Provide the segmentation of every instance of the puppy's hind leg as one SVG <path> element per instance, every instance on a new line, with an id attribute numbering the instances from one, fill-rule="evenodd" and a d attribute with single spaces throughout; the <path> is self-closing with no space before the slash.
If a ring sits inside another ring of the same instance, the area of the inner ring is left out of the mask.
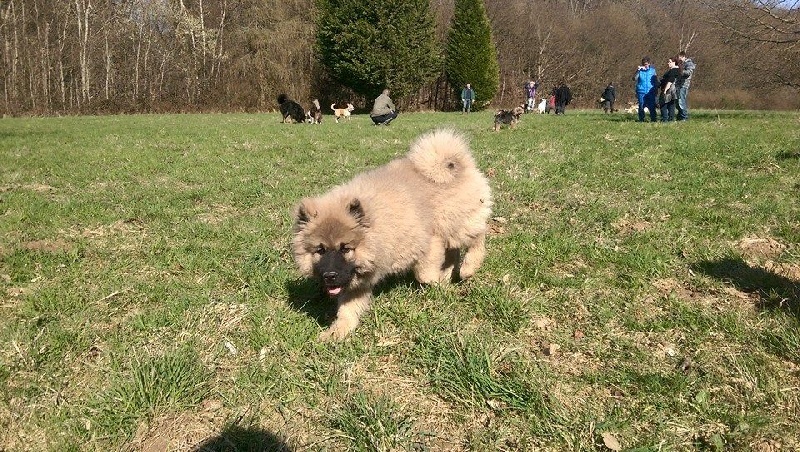
<path id="1" fill-rule="evenodd" d="M 459 275 L 462 280 L 473 276 L 482 263 L 486 255 L 485 240 L 485 233 L 481 233 L 468 246 L 464 253 L 459 270 Z"/>
<path id="2" fill-rule="evenodd" d="M 441 237 L 432 237 L 429 243 L 428 249 L 424 256 L 420 258 L 414 268 L 414 271 L 417 281 L 423 284 L 433 284 L 443 282 L 449 282 L 449 276 L 442 271 L 445 268 L 446 248 L 445 244 Z"/>
<path id="3" fill-rule="evenodd" d="M 354 330 L 358 326 L 361 316 L 370 309 L 372 295 L 370 291 L 362 291 L 364 292 L 350 293 L 341 296 L 338 301 L 337 317 L 329 327 L 329 328 L 319 334 L 319 341 L 337 341 L 342 340 Z"/>

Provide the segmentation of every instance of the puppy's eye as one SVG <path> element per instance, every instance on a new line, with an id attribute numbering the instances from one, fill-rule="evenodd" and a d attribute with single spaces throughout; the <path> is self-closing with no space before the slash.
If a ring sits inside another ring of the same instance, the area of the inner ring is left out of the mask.
<path id="1" fill-rule="evenodd" d="M 319 245 L 314 251 L 314 253 L 322 255 L 323 254 L 325 254 L 326 250 L 324 246 L 323 245 Z"/>
<path id="2" fill-rule="evenodd" d="M 353 251 L 354 250 L 350 245 L 343 243 L 340 246 L 340 252 L 344 253 L 348 253 Z"/>

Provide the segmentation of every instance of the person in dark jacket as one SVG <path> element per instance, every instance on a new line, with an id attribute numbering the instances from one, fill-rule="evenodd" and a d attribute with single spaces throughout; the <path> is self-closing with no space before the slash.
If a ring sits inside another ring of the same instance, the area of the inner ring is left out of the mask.
<path id="1" fill-rule="evenodd" d="M 467 83 L 465 87 L 463 88 L 461 94 L 462 106 L 462 114 L 466 113 L 470 113 L 472 105 L 476 97 L 475 92 L 470 83 Z"/>
<path id="2" fill-rule="evenodd" d="M 563 80 L 559 85 L 554 91 L 555 101 L 555 113 L 556 115 L 565 113 L 566 106 L 571 102 L 572 98 L 571 92 L 569 88 Z"/>
<path id="3" fill-rule="evenodd" d="M 612 82 L 609 83 L 603 92 L 601 99 L 602 107 L 605 113 L 614 113 L 614 106 L 616 95 L 615 88 Z"/>
<path id="4" fill-rule="evenodd" d="M 659 88 L 658 104 L 660 109 L 662 122 L 670 122 L 675 120 L 675 104 L 677 103 L 676 96 L 677 98 L 675 83 L 679 74 L 678 61 L 677 57 L 668 58 L 668 69 L 662 77 L 660 81 Z"/>

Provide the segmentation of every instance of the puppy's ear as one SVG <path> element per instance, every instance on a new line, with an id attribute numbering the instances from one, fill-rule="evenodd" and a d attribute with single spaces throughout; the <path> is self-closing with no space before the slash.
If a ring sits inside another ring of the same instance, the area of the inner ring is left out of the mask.
<path id="1" fill-rule="evenodd" d="M 313 203 L 310 199 L 303 199 L 300 203 L 295 209 L 294 215 L 295 217 L 295 228 L 299 230 L 303 229 L 312 218 L 316 217 L 317 213 L 316 209 Z"/>
<path id="2" fill-rule="evenodd" d="M 369 226 L 365 216 L 365 213 L 361 204 L 360 200 L 357 198 L 353 198 L 348 205 L 348 211 L 351 216 L 362 226 L 367 227 Z"/>

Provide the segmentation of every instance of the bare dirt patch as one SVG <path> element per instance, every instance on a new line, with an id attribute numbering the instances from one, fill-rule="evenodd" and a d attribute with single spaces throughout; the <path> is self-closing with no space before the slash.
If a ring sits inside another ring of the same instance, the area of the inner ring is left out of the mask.
<path id="1" fill-rule="evenodd" d="M 221 204 L 213 204 L 208 207 L 208 211 L 199 214 L 198 219 L 206 224 L 215 225 L 219 224 L 223 222 L 234 215 L 236 211 L 233 207 Z"/>
<path id="2" fill-rule="evenodd" d="M 61 239 L 52 240 L 46 239 L 23 243 L 22 248 L 26 250 L 53 254 L 70 251 L 72 248 L 71 244 Z"/>
<path id="3" fill-rule="evenodd" d="M 612 223 L 612 227 L 622 234 L 626 234 L 639 233 L 644 231 L 648 229 L 652 226 L 651 223 L 645 220 L 630 218 L 627 215 Z"/>
<path id="4" fill-rule="evenodd" d="M 187 412 L 165 416 L 154 420 L 148 424 L 144 424 L 139 427 L 134 439 L 129 446 L 129 450 L 133 450 L 145 452 L 184 451 L 191 450 L 209 437 L 213 437 L 217 424 L 221 423 L 220 415 L 224 414 L 222 410 L 222 404 L 217 401 L 208 400 L 203 402 L 198 413 L 191 413 Z"/>
<path id="5" fill-rule="evenodd" d="M 768 237 L 764 238 L 758 237 L 745 237 L 736 243 L 736 247 L 741 250 L 746 260 L 749 259 L 773 259 L 779 256 L 787 247 L 774 239 Z"/>

